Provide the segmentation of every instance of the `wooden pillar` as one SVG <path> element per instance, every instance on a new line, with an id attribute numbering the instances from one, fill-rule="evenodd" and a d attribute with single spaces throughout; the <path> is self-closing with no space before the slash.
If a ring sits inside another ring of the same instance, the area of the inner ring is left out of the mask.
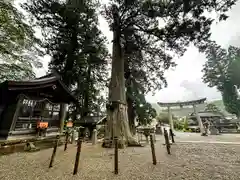
<path id="1" fill-rule="evenodd" d="M 16 125 L 17 120 L 20 112 L 21 106 L 23 102 L 24 98 L 23 96 L 19 96 L 19 98 L 17 102 L 15 112 L 13 117 L 12 122 L 10 129 L 10 132 L 14 130 Z"/>
<path id="2" fill-rule="evenodd" d="M 170 127 L 172 130 L 173 132 L 174 130 L 174 126 L 172 116 L 171 110 L 169 105 L 168 107 L 168 111 L 169 123 Z"/>
<path id="3" fill-rule="evenodd" d="M 60 104 L 60 132 L 62 135 L 64 128 L 64 123 L 67 113 L 67 104 Z"/>
<path id="4" fill-rule="evenodd" d="M 196 105 L 193 105 L 194 112 L 198 122 L 198 126 L 199 124 L 201 134 L 203 134 L 205 132 L 204 129 L 202 121 L 200 117 L 196 108 Z"/>

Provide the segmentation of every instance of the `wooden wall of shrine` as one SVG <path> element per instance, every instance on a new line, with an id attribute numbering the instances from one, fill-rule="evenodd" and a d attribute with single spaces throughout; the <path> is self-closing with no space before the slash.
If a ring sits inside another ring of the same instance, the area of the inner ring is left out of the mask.
<path id="1" fill-rule="evenodd" d="M 47 131 L 58 131 L 61 125 L 60 120 L 60 103 L 63 104 L 77 103 L 77 101 L 65 84 L 61 81 L 61 77 L 56 74 L 50 74 L 43 77 L 27 81 L 6 81 L 0 84 L 0 136 L 5 137 L 9 135 L 21 134 L 25 134 L 36 133 L 36 126 L 44 125 L 44 127 L 37 129 L 45 132 L 47 126 Z M 38 120 L 43 121 L 41 124 Z"/>
<path id="2" fill-rule="evenodd" d="M 48 127 L 47 132 L 56 132 L 59 130 L 60 126 L 60 105 L 58 104 L 53 104 L 46 100 L 43 101 L 39 100 L 19 99 L 19 101 L 13 104 L 9 105 L 5 108 L 3 109 L 0 121 L 0 136 L 1 138 L 5 138 L 9 136 L 10 135 L 19 135 L 36 134 L 36 129 L 38 119 L 39 120 L 43 120 L 44 122 L 48 122 Z"/>
<path id="3" fill-rule="evenodd" d="M 11 129 L 12 123 L 17 105 L 18 104 L 10 104 L 12 105 L 4 106 L 4 109 L 3 107 L 1 115 L 0 120 L 0 137 L 3 138 L 7 138 L 9 134 L 9 132 Z"/>
<path id="4" fill-rule="evenodd" d="M 44 101 L 25 100 L 21 103 L 20 108 L 17 117 L 15 128 L 15 130 L 30 129 L 35 129 L 37 120 L 43 120 L 44 122 L 48 122 L 48 125 L 49 129 L 54 128 L 59 128 L 60 126 L 60 121 L 59 123 L 60 114 L 59 116 L 60 110 L 60 105 L 58 104 L 52 104 L 46 100 Z"/>

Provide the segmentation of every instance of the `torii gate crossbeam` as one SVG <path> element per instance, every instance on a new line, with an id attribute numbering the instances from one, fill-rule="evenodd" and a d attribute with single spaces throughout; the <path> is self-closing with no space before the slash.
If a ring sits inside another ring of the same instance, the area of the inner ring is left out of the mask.
<path id="1" fill-rule="evenodd" d="M 194 114 L 195 112 L 196 116 L 200 129 L 202 135 L 204 132 L 204 130 L 202 122 L 200 117 L 196 108 L 196 105 L 201 104 L 203 104 L 206 100 L 206 98 L 203 98 L 201 99 L 189 101 L 179 102 L 171 102 L 167 103 L 163 102 L 158 102 L 157 104 L 161 107 L 166 107 L 168 108 L 168 112 L 169 122 L 171 128 L 174 132 L 174 126 L 172 118 L 171 107 L 181 106 L 179 107 L 187 106 L 191 106 L 189 105 L 193 106 Z"/>

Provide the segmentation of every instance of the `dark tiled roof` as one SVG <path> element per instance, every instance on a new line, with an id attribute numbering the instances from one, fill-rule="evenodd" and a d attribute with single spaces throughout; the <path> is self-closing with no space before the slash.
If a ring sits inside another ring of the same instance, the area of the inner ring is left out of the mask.
<path id="1" fill-rule="evenodd" d="M 42 91 L 42 93 L 46 93 L 43 91 L 47 88 L 57 86 L 55 87 L 59 87 L 55 93 L 55 90 L 52 94 L 54 95 L 52 96 L 58 96 L 58 97 L 54 99 L 58 100 L 57 99 L 63 103 L 77 102 L 76 101 L 76 100 L 74 96 L 73 96 L 68 88 L 61 80 L 60 76 L 54 76 L 48 75 L 50 76 L 45 76 L 41 78 L 31 80 L 27 81 L 6 81 L 0 84 L 0 92 L 16 92 L 21 94 L 22 93 L 24 94 L 28 92 L 29 91 L 33 92 L 36 91 Z M 56 92 L 58 92 L 59 94 L 57 95 Z M 52 89 L 53 92 L 54 89 Z"/>

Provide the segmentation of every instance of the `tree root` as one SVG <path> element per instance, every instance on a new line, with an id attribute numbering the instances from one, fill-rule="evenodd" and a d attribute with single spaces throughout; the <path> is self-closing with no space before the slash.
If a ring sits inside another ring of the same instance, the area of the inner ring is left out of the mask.
<path id="1" fill-rule="evenodd" d="M 126 147 L 144 147 L 143 145 L 138 142 L 133 138 L 132 137 L 127 140 L 129 141 L 119 140 L 118 143 L 118 148 L 121 149 L 122 149 Z M 113 148 L 115 146 L 113 141 L 111 140 L 107 140 L 107 139 L 103 141 L 102 146 L 104 148 Z"/>
<path id="2" fill-rule="evenodd" d="M 132 137 L 129 138 L 127 143 L 128 147 L 143 147 L 137 140 Z"/>

